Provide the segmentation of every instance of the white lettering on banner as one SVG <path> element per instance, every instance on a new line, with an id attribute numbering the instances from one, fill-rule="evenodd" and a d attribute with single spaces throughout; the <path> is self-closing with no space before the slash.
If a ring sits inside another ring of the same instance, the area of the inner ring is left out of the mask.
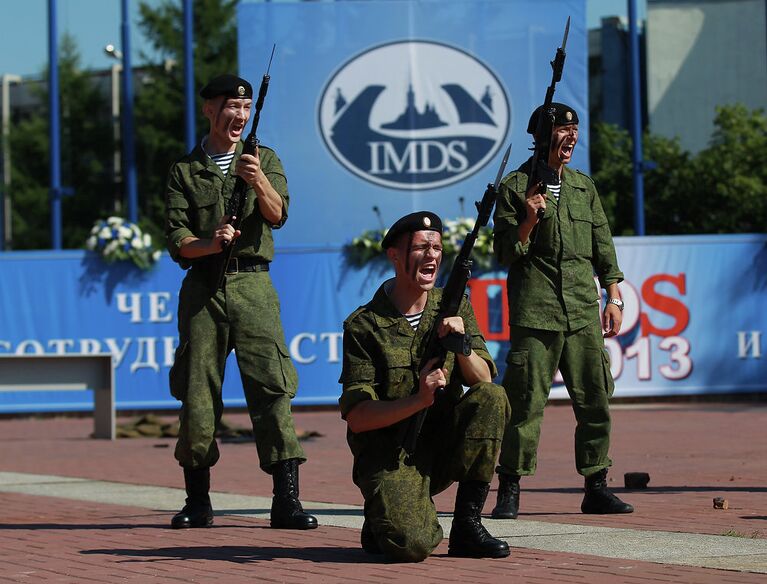
<path id="1" fill-rule="evenodd" d="M 48 347 L 54 349 L 54 354 L 65 354 L 68 347 L 74 347 L 74 340 L 70 339 L 52 339 L 48 341 Z"/>
<path id="2" fill-rule="evenodd" d="M 159 371 L 159 365 L 157 362 L 156 353 L 157 339 L 152 337 L 137 337 L 137 355 L 135 360 L 130 367 L 130 372 L 132 373 L 141 368 L 148 368 L 154 370 L 155 372 Z M 142 359 L 145 353 L 146 353 L 145 359 Z"/>
<path id="3" fill-rule="evenodd" d="M 101 352 L 101 344 L 98 340 L 94 339 L 80 339 L 79 343 L 80 347 L 79 352 L 86 354 L 96 354 Z"/>
<path id="4" fill-rule="evenodd" d="M 31 354 L 41 355 L 46 353 L 41 343 L 35 340 L 25 340 L 18 344 L 16 349 L 15 354 L 20 355 L 27 354 L 27 347 L 31 347 L 33 349 Z"/>
<path id="5" fill-rule="evenodd" d="M 163 349 L 164 353 L 163 364 L 164 367 L 170 367 L 173 365 L 175 358 L 175 351 L 178 345 L 178 341 L 177 337 L 163 337 Z"/>
<path id="6" fill-rule="evenodd" d="M 400 158 L 392 142 L 369 142 L 370 152 L 370 174 L 383 174 L 402 173 L 407 166 L 406 173 L 435 173 L 447 170 L 451 172 L 462 172 L 468 168 L 469 163 L 465 153 L 468 149 L 465 141 L 455 140 L 450 142 L 446 145 L 434 139 L 408 142 Z"/>
<path id="7" fill-rule="evenodd" d="M 305 348 L 302 353 L 302 344 L 305 340 L 313 345 L 317 344 L 318 336 L 317 334 L 305 332 L 294 336 L 290 342 L 289 347 L 290 355 L 297 363 L 305 365 L 315 362 L 317 359 L 316 350 L 308 355 Z M 344 333 L 340 332 L 331 331 L 319 333 L 319 340 L 320 342 L 327 341 L 327 363 L 336 363 L 340 362 L 340 342 Z"/>
<path id="8" fill-rule="evenodd" d="M 301 354 L 300 349 L 301 342 L 308 339 L 312 343 L 316 343 L 316 335 L 309 333 L 299 333 L 298 335 L 294 336 L 290 343 L 289 348 L 291 357 L 297 362 L 301 364 L 308 364 L 313 362 L 318 358 L 314 355 L 309 357 L 305 357 Z"/>
<path id="9" fill-rule="evenodd" d="M 670 352 L 670 361 L 678 366 L 675 367 L 663 364 L 659 369 L 660 373 L 666 378 L 672 380 L 684 379 L 689 376 L 692 371 L 693 365 L 689 355 L 690 349 L 690 344 L 688 340 L 682 337 L 675 336 L 663 338 L 659 344 L 659 348 Z"/>
<path id="10" fill-rule="evenodd" d="M 73 352 L 78 352 L 82 354 L 95 354 L 103 352 L 102 345 L 106 346 L 105 350 L 113 356 L 115 368 L 119 367 L 126 357 L 132 344 L 136 347 L 136 356 L 130 367 L 131 374 L 140 369 L 150 369 L 158 373 L 160 369 L 158 359 L 158 345 L 162 353 L 162 366 L 168 368 L 173 365 L 178 337 L 139 337 L 135 339 L 125 338 L 120 341 L 114 338 L 107 338 L 102 342 L 97 339 L 51 339 L 46 342 L 50 352 L 45 351 L 43 343 L 33 339 L 22 340 L 16 347 L 14 352 L 12 342 L 0 340 L 0 348 L 7 352 L 19 355 L 28 354 L 42 355 L 49 354 L 63 355 Z"/>
<path id="11" fill-rule="evenodd" d="M 625 357 L 628 359 L 637 358 L 637 378 L 640 380 L 647 380 L 651 379 L 650 341 L 649 337 L 640 337 L 638 341 L 625 349 Z"/>
<path id="12" fill-rule="evenodd" d="M 339 348 L 343 333 L 339 332 L 326 332 L 320 334 L 320 341 L 328 340 L 328 358 L 327 362 L 332 363 L 337 363 L 340 361 L 339 352 Z"/>
<path id="13" fill-rule="evenodd" d="M 173 314 L 167 311 L 167 302 L 171 299 L 171 294 L 168 292 L 153 292 L 149 294 L 149 321 L 154 323 L 161 322 L 170 322 L 173 318 Z"/>
<path id="14" fill-rule="evenodd" d="M 761 331 L 738 331 L 738 357 L 741 359 L 745 359 L 749 358 L 749 351 L 751 354 L 751 358 L 760 359 L 761 357 L 761 348 L 760 343 Z"/>
<path id="15" fill-rule="evenodd" d="M 131 313 L 131 323 L 141 323 L 141 293 L 132 293 L 129 295 L 124 293 L 119 293 L 116 295 L 117 299 L 117 303 L 118 311 L 124 313 Z M 130 296 L 130 303 L 128 303 L 128 297 Z"/>
<path id="16" fill-rule="evenodd" d="M 119 367 L 131 343 L 131 339 L 127 338 L 123 338 L 123 346 L 121 349 L 117 344 L 117 340 L 113 338 L 107 338 L 105 341 L 110 353 L 114 356 L 114 364 L 115 368 Z"/>
<path id="17" fill-rule="evenodd" d="M 622 373 L 623 369 L 623 354 L 622 347 L 616 338 L 609 338 L 605 340 L 605 347 L 609 353 L 610 369 L 613 379 L 618 379 Z"/>

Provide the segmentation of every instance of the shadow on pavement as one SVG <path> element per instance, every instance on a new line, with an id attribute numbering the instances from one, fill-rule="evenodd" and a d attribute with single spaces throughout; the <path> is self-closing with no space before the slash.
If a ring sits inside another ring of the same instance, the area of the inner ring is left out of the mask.
<path id="1" fill-rule="evenodd" d="M 153 562 L 173 560 L 217 560 L 242 564 L 283 559 L 294 559 L 320 563 L 378 563 L 373 556 L 366 553 L 359 547 L 312 547 L 294 548 L 246 546 L 184 546 L 149 549 L 104 549 L 82 550 L 80 554 L 91 555 L 100 554 L 126 557 L 118 562 Z"/>
<path id="2" fill-rule="evenodd" d="M 618 493 L 673 493 L 696 492 L 743 492 L 762 493 L 767 492 L 767 487 L 733 486 L 720 485 L 708 486 L 687 486 L 689 485 L 677 486 L 670 485 L 664 486 L 649 486 L 643 489 L 630 489 L 623 487 L 608 484 L 608 488 L 613 492 Z M 522 493 L 528 492 L 533 493 L 558 493 L 562 494 L 575 493 L 583 494 L 583 488 L 571 488 L 567 487 L 555 488 L 525 488 L 524 485 L 521 489 Z"/>
<path id="3" fill-rule="evenodd" d="M 149 529 L 166 528 L 170 529 L 166 523 L 136 524 L 137 523 L 123 524 L 71 524 L 49 523 L 40 523 L 12 524 L 4 523 L 0 525 L 0 531 L 5 530 L 114 530 Z"/>
<path id="4" fill-rule="evenodd" d="M 344 509 L 326 508 L 318 509 L 304 504 L 304 510 L 309 513 L 316 516 L 354 516 L 363 517 L 363 513 L 362 509 Z M 240 515 L 270 515 L 270 509 L 261 509 L 256 508 L 252 509 L 227 509 L 219 511 L 214 509 L 214 516 Z"/>

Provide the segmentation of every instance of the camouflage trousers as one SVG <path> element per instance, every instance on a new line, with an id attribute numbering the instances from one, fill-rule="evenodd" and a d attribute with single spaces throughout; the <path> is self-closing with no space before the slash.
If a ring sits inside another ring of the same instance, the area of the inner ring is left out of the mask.
<path id="1" fill-rule="evenodd" d="M 453 482 L 470 481 L 491 482 L 503 432 L 510 415 L 508 402 L 502 387 L 492 383 L 481 383 L 474 386 L 456 403 L 446 398 L 437 401 L 427 415 L 414 455 L 410 458 L 402 451 L 396 468 L 385 469 L 367 477 L 354 477 L 365 499 L 365 519 L 379 546 L 388 558 L 395 561 L 415 562 L 424 560 L 442 540 L 443 534 L 432 497 L 448 488 Z"/>
<path id="2" fill-rule="evenodd" d="M 174 455 L 181 466 L 188 468 L 212 467 L 220 457 L 214 431 L 223 413 L 222 386 L 227 356 L 234 349 L 253 430 L 261 468 L 266 469 L 277 461 L 294 458 L 305 460 L 304 452 L 297 440 L 289 402 L 297 390 L 297 374 L 289 356 L 280 319 L 279 300 L 267 272 L 243 273 L 227 276 L 225 289 L 211 293 L 211 281 L 209 275 L 194 273 L 194 268 L 185 278 L 180 292 L 178 317 L 179 329 L 179 343 L 174 364 L 170 372 L 170 386 L 172 395 L 181 401 L 179 436 Z"/>
<path id="3" fill-rule="evenodd" d="M 573 332 L 554 332 L 515 326 L 511 326 L 511 349 L 507 358 L 507 367 L 503 382 L 511 405 L 512 415 L 503 440 L 499 463 L 498 472 L 523 476 L 535 474 L 540 429 L 554 374 L 559 367 L 571 400 L 576 420 L 575 441 L 575 462 L 578 473 L 586 476 L 610 466 L 612 462 L 608 456 L 611 424 L 608 403 L 614 389 L 607 353 L 598 320 L 592 324 Z"/>

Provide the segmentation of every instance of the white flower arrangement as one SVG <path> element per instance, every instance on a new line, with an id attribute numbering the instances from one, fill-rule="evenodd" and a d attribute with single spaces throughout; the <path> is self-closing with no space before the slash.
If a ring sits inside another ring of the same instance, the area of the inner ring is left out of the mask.
<path id="1" fill-rule="evenodd" d="M 143 270 L 149 270 L 159 259 L 162 251 L 154 249 L 150 235 L 143 233 L 138 225 L 119 217 L 112 216 L 104 220 L 98 220 L 94 225 L 86 242 L 86 248 L 99 253 L 105 262 L 110 263 L 118 261 L 130 261 Z"/>
<path id="2" fill-rule="evenodd" d="M 371 262 L 384 262 L 387 256 L 381 246 L 381 242 L 388 229 L 367 230 L 343 248 L 348 263 L 355 267 L 362 267 Z M 443 222 L 443 259 L 450 265 L 463 245 L 466 236 L 473 230 L 476 223 L 476 218 L 460 217 L 454 220 L 447 220 Z M 472 253 L 475 269 L 489 270 L 494 266 L 492 228 L 485 226 L 480 228 Z"/>

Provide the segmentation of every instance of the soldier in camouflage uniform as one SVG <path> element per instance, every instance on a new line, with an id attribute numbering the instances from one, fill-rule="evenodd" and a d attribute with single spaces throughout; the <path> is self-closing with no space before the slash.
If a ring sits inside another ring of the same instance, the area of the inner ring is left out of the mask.
<path id="1" fill-rule="evenodd" d="M 214 435 L 223 410 L 222 385 L 227 356 L 234 348 L 251 420 L 261 468 L 273 476 L 274 490 L 270 521 L 274 528 L 309 529 L 317 527 L 317 520 L 304 512 L 298 498 L 298 467 L 306 458 L 297 439 L 289 404 L 297 389 L 297 374 L 287 351 L 279 313 L 279 301 L 267 270 L 275 252 L 271 229 L 281 227 L 286 220 L 289 199 L 285 172 L 274 150 L 261 146 L 254 156 L 243 155 L 241 137 L 250 116 L 253 89 L 247 81 L 229 74 L 213 78 L 201 91 L 203 112 L 210 122 L 210 132 L 194 150 L 171 166 L 166 193 L 166 231 L 168 248 L 173 259 L 188 271 L 181 287 L 178 312 L 179 344 L 170 374 L 171 393 L 181 401 L 180 426 L 175 456 L 183 468 L 187 495 L 186 505 L 170 522 L 174 528 L 211 526 L 213 514 L 209 496 L 210 469 L 218 460 L 219 452 Z M 235 230 L 224 212 L 238 176 L 248 183 L 248 194 L 240 229 Z M 217 287 L 223 260 L 222 245 L 232 242 L 235 248 L 222 288 Z"/>
<path id="2" fill-rule="evenodd" d="M 630 513 L 634 509 L 606 489 L 606 470 L 612 463 L 608 455 L 611 423 L 608 404 L 614 388 L 603 338 L 619 333 L 623 307 L 618 284 L 624 279 L 617 262 L 609 226 L 591 177 L 568 168 L 578 136 L 578 114 L 567 105 L 554 103 L 554 125 L 548 164 L 561 178 L 559 193 L 549 185 L 546 194 L 538 194 L 538 185 L 527 185 L 531 160 L 502 179 L 494 220 L 494 249 L 499 262 L 509 268 L 507 283 L 511 334 L 511 345 L 503 383 L 512 407 L 512 417 L 505 434 L 500 455 L 498 502 L 491 515 L 495 518 L 516 518 L 519 509 L 519 477 L 533 475 L 536 469 L 536 455 L 544 409 L 556 369 L 560 369 L 570 396 L 577 423 L 575 434 L 575 455 L 577 472 L 585 477 L 585 493 L 581 508 L 583 513 Z M 595 273 L 608 298 L 600 324 L 599 295 L 594 283 Z M 536 109 L 530 119 L 527 132 L 534 135 L 541 108 Z M 545 209 L 542 220 L 537 218 L 537 209 Z"/>
<path id="3" fill-rule="evenodd" d="M 395 278 L 382 284 L 371 301 L 350 315 L 344 324 L 341 412 L 348 425 L 347 439 L 354 457 L 353 478 L 365 500 L 365 520 L 361 536 L 362 547 L 369 553 L 382 553 L 392 561 L 423 561 L 443 539 L 432 496 L 459 482 L 449 543 L 449 555 L 471 557 L 504 557 L 510 554 L 506 542 L 491 537 L 480 521 L 509 409 L 503 388 L 490 382 L 497 371 L 478 329 L 470 303 L 465 298 L 456 317 L 443 319 L 438 335 L 456 334 L 466 343 L 464 354 L 449 353 L 442 368 L 432 359 L 421 372 L 418 368 L 427 339 L 437 317 L 442 290 L 434 287 L 442 255 L 441 221 L 434 213 L 420 212 L 405 216 L 393 225 L 382 242 L 395 271 Z M 407 455 L 401 446 L 401 433 L 411 416 L 429 407 L 413 456 Z"/>

